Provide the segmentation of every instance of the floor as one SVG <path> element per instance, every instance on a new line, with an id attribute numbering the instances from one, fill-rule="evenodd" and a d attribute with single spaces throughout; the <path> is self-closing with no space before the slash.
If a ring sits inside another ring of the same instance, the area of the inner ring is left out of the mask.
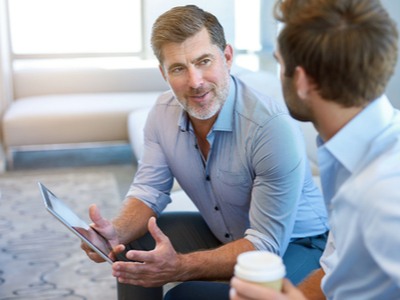
<path id="1" fill-rule="evenodd" d="M 91 149 L 74 149 L 64 150 L 32 151 L 16 152 L 14 156 L 14 165 L 13 169 L 6 172 L 40 174 L 70 172 L 102 172 L 106 171 L 114 174 L 118 185 L 118 189 L 121 199 L 124 199 L 132 181 L 137 167 L 136 159 L 133 154 L 130 145 L 114 145 L 114 146 L 90 148 Z M 180 189 L 179 185 L 175 182 L 171 196 L 173 201 L 167 207 L 164 211 L 197 211 L 197 209 L 184 192 Z"/>
<path id="2" fill-rule="evenodd" d="M 57 150 L 26 151 L 14 153 L 14 166 L 12 170 L 7 170 L 6 173 L 45 173 L 80 172 L 89 172 L 106 171 L 114 174 L 118 184 L 119 192 L 122 198 L 126 193 L 133 178 L 136 168 L 136 160 L 131 150 L 130 145 L 115 145 L 111 146 L 81 149 Z"/>
<path id="3" fill-rule="evenodd" d="M 6 173 L 15 174 L 23 173 L 38 174 L 56 174 L 72 172 L 109 172 L 115 175 L 118 186 L 119 193 L 122 200 L 127 192 L 137 168 L 136 159 L 132 152 L 130 145 L 124 145 L 120 146 L 115 146 L 99 148 L 66 150 L 30 151 L 14 153 L 14 166 L 12 170 L 7 170 Z M 167 207 L 166 211 L 197 211 L 197 209 L 187 197 L 183 191 L 179 191 L 179 186 L 174 186 L 175 193 L 172 194 L 173 202 Z M 166 291 L 177 284 L 171 283 L 165 286 Z"/>

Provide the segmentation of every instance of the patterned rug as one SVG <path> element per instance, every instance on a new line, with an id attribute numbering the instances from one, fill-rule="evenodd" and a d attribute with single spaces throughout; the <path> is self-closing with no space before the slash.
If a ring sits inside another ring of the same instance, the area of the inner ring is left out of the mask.
<path id="1" fill-rule="evenodd" d="M 116 282 L 111 273 L 110 265 L 106 263 L 97 264 L 89 260 L 80 247 L 80 240 L 67 229 L 45 210 L 37 182 L 40 181 L 75 210 L 82 218 L 89 222 L 87 210 L 91 203 L 97 203 L 105 216 L 109 218 L 115 214 L 118 208 L 120 200 L 115 179 L 111 173 L 81 173 L 30 175 L 16 174 L 0 176 L 0 300 L 23 299 L 38 299 L 42 300 L 69 299 L 88 299 L 105 300 L 116 299 Z"/>

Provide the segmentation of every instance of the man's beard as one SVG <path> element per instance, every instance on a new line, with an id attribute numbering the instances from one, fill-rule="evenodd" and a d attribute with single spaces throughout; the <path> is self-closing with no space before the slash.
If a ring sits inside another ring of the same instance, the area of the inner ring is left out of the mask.
<path id="1" fill-rule="evenodd" d="M 228 96 L 229 92 L 229 84 L 230 76 L 228 75 L 222 83 L 219 89 L 215 86 L 208 92 L 213 94 L 213 100 L 208 105 L 202 106 L 190 105 L 186 99 L 181 99 L 176 97 L 178 101 L 184 110 L 192 117 L 201 120 L 205 120 L 209 119 L 215 115 L 220 111 Z M 196 89 L 198 90 L 193 90 L 193 94 L 201 94 L 206 92 L 202 89 Z"/>
<path id="2" fill-rule="evenodd" d="M 295 119 L 299 121 L 309 121 L 311 120 L 308 112 L 306 107 L 303 106 L 302 101 L 298 96 L 295 88 L 294 87 L 293 79 L 289 77 L 284 77 L 283 81 L 282 82 L 282 87 L 284 99 L 287 107 L 291 116 Z"/>

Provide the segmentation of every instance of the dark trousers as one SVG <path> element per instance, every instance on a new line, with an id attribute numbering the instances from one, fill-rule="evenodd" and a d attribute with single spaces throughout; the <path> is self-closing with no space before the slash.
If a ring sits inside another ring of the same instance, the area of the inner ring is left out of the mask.
<path id="1" fill-rule="evenodd" d="M 158 226 L 169 238 L 176 251 L 180 253 L 187 253 L 202 249 L 216 248 L 222 244 L 212 233 L 201 216 L 198 212 L 172 212 L 163 214 L 157 221 Z M 288 248 L 283 258 L 286 268 L 287 276 L 295 285 L 302 280 L 312 271 L 319 268 L 319 259 L 325 247 L 326 239 L 326 235 L 323 235 L 315 237 L 299 239 L 289 244 Z M 216 299 L 220 300 L 229 299 L 229 284 L 203 281 L 193 281 L 180 284 L 169 291 L 165 297 L 165 300 L 197 300 L 204 299 L 211 300 Z M 162 287 L 156 288 L 149 288 L 117 283 L 118 295 L 118 300 L 159 300 L 163 299 L 163 291 Z M 149 233 L 142 238 L 130 244 L 127 249 L 134 249 L 151 250 L 155 248 L 155 243 Z"/>

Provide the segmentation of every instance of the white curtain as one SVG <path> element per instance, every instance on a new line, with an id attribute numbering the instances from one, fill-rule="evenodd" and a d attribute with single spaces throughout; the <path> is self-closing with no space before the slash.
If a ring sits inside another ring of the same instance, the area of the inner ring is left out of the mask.
<path id="1" fill-rule="evenodd" d="M 11 59 L 10 50 L 9 34 L 8 29 L 8 24 L 7 5 L 6 0 L 0 0 L 0 115 L 2 116 L 5 110 L 11 102 L 13 98 L 12 77 Z"/>
<path id="2" fill-rule="evenodd" d="M 3 115 L 9 104 L 13 100 L 12 75 L 10 49 L 9 40 L 8 36 L 9 36 L 7 25 L 8 25 L 7 19 L 6 8 L 6 0 L 0 0 L 0 120 L 2 120 Z M 0 174 L 5 170 L 5 157 L 2 144 L 2 122 L 0 122 Z"/>

